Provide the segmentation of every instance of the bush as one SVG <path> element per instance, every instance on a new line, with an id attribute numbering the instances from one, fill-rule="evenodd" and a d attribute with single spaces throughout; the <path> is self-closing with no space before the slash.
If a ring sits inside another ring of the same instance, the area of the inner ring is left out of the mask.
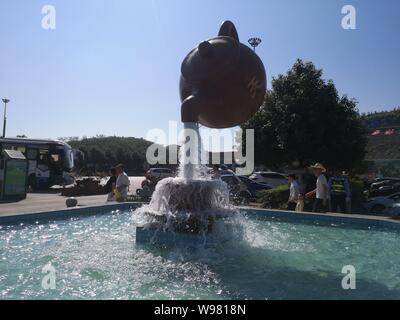
<path id="1" fill-rule="evenodd" d="M 289 197 L 289 186 L 287 185 L 283 185 L 276 188 L 270 190 L 266 190 L 260 191 L 257 194 L 258 200 L 261 204 L 263 208 L 274 209 L 286 209 L 286 205 Z"/>
<path id="2" fill-rule="evenodd" d="M 273 189 L 261 191 L 257 193 L 257 200 L 263 208 L 270 209 L 280 209 L 287 210 L 287 203 L 289 196 L 289 185 L 283 185 Z M 352 213 L 363 213 L 363 206 L 362 206 L 365 201 L 364 189 L 364 185 L 362 180 L 352 179 L 350 182 L 352 194 Z M 314 200 L 313 198 L 311 199 L 305 199 L 305 211 L 312 211 Z"/>
<path id="3" fill-rule="evenodd" d="M 364 211 L 363 204 L 366 201 L 366 197 L 364 193 L 364 183 L 362 180 L 352 179 L 350 181 L 351 192 L 352 194 L 352 213 L 361 213 Z"/>

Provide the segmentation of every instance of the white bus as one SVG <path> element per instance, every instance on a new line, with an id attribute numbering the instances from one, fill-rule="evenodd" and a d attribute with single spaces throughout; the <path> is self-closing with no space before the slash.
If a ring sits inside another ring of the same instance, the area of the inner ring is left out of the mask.
<path id="1" fill-rule="evenodd" d="M 68 184 L 73 182 L 73 178 L 68 174 L 73 169 L 74 163 L 74 154 L 72 148 L 65 142 L 54 140 L 28 139 L 24 138 L 0 138 L 0 172 L 4 167 L 4 154 L 3 150 L 18 150 L 22 152 L 27 159 L 29 164 L 28 169 L 28 185 L 33 189 L 47 189 L 54 185 Z"/>

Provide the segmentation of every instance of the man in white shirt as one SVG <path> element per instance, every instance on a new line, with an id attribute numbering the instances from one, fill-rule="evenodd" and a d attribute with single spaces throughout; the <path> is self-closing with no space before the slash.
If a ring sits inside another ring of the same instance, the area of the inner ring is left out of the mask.
<path id="1" fill-rule="evenodd" d="M 116 188 L 117 192 L 116 200 L 120 202 L 126 201 L 129 187 L 130 185 L 130 181 L 128 176 L 124 171 L 124 167 L 121 163 L 115 168 L 117 172 Z"/>
<path id="2" fill-rule="evenodd" d="M 287 206 L 288 208 L 288 210 L 293 211 L 295 210 L 300 197 L 300 186 L 298 182 L 297 183 L 296 175 L 294 174 L 290 174 L 288 177 L 288 179 L 290 183 L 290 192 Z"/>
<path id="3" fill-rule="evenodd" d="M 328 209 L 329 193 L 329 188 L 327 180 L 324 174 L 326 170 L 322 164 L 318 163 L 311 167 L 314 174 L 317 178 L 316 185 L 316 189 L 306 194 L 306 197 L 309 198 L 314 195 L 317 196 L 314 203 L 313 212 L 326 213 Z"/>

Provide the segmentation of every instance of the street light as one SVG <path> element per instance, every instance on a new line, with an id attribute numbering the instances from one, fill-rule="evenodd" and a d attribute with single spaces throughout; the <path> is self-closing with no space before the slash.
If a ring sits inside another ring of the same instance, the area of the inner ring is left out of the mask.
<path id="1" fill-rule="evenodd" d="M 4 104 L 4 114 L 3 131 L 3 138 L 5 138 L 6 128 L 6 119 L 7 103 L 11 102 L 9 101 L 11 100 L 3 98 L 2 100 Z"/>
<path id="2" fill-rule="evenodd" d="M 248 39 L 248 42 L 253 49 L 255 53 L 256 47 L 258 47 L 262 41 L 260 38 L 255 37 Z"/>

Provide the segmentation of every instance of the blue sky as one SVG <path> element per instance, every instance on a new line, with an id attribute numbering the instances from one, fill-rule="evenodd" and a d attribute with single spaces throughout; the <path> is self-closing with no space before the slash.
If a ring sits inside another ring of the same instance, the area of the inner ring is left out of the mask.
<path id="1" fill-rule="evenodd" d="M 243 43 L 251 36 L 259 36 L 264 40 L 257 51 L 266 66 L 269 88 L 271 77 L 287 71 L 298 57 L 311 62 L 324 69 L 324 77 L 334 80 L 341 93 L 357 98 L 361 112 L 394 108 L 400 105 L 400 40 L 400 1 L 278 0 L 48 0 L 0 0 L 0 37 L 1 41 L 0 60 L 0 96 L 11 98 L 8 113 L 7 136 L 25 134 L 33 138 L 55 138 L 65 136 L 92 136 L 97 134 L 144 137 L 148 130 L 155 128 L 167 129 L 169 120 L 180 120 L 180 103 L 178 89 L 181 61 L 190 50 L 202 40 L 215 36 L 222 20 L 231 19 L 236 25 Z M 344 30 L 341 26 L 341 8 L 348 3 L 356 7 L 357 13 L 357 30 Z M 42 8 L 46 3 L 56 8 L 56 30 L 45 30 L 41 28 Z"/>

